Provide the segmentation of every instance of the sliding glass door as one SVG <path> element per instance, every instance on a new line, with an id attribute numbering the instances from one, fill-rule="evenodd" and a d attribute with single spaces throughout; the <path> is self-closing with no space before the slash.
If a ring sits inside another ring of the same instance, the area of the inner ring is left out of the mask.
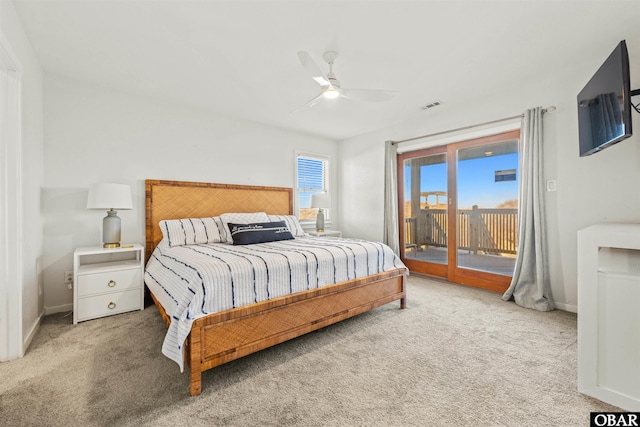
<path id="1" fill-rule="evenodd" d="M 404 199 L 401 205 L 401 215 L 402 221 L 400 233 L 404 238 L 403 244 L 405 257 L 409 264 L 414 264 L 412 270 L 422 270 L 426 269 L 432 274 L 440 276 L 446 274 L 448 262 L 448 247 L 447 232 L 448 224 L 447 157 L 446 152 L 440 148 L 433 150 L 426 150 L 405 159 L 399 167 L 403 173 L 402 181 L 403 187 L 401 194 Z"/>
<path id="2" fill-rule="evenodd" d="M 401 248 L 403 260 L 412 271 L 442 277 L 454 282 L 503 292 L 508 286 L 514 269 L 517 244 L 518 180 L 518 147 L 519 131 L 515 131 L 497 135 L 398 155 Z"/>

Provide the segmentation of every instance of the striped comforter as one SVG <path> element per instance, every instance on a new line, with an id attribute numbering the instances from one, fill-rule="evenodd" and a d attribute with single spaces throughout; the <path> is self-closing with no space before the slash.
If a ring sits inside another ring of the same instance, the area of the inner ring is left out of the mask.
<path id="1" fill-rule="evenodd" d="M 298 237 L 292 240 L 241 246 L 216 243 L 170 247 L 163 241 L 156 247 L 146 267 L 145 283 L 172 319 L 162 347 L 163 354 L 176 362 L 183 371 L 183 346 L 194 320 L 209 314 L 274 298 L 399 268 L 406 268 L 389 247 L 381 243 L 350 239 Z"/>

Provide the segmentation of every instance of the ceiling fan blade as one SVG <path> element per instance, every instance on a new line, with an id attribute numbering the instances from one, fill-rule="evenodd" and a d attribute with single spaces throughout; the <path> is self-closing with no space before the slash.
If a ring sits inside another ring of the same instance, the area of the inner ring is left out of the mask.
<path id="1" fill-rule="evenodd" d="M 390 100 L 398 94 L 395 91 L 383 90 L 353 89 L 341 89 L 341 96 L 350 99 L 358 101 L 367 102 L 382 102 Z"/>
<path id="2" fill-rule="evenodd" d="M 323 94 L 321 92 L 320 94 L 312 99 L 302 106 L 290 112 L 294 113 L 302 111 L 312 107 L 324 98 Z"/>
<path id="3" fill-rule="evenodd" d="M 313 60 L 309 54 L 305 51 L 298 51 L 297 53 L 300 61 L 302 65 L 316 82 L 322 86 L 326 86 L 330 84 L 322 72 L 320 68 Z"/>

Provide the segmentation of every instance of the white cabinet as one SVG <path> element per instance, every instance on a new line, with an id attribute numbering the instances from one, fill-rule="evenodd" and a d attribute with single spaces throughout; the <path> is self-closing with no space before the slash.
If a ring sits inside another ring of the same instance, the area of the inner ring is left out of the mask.
<path id="1" fill-rule="evenodd" d="M 578 391 L 629 411 L 640 411 L 640 224 L 599 224 L 578 231 Z"/>
<path id="2" fill-rule="evenodd" d="M 143 256 L 144 248 L 139 243 L 115 248 L 91 247 L 77 248 L 74 252 L 74 301 L 73 324 L 83 321 L 144 308 L 144 295 L 143 276 L 144 260 Z"/>

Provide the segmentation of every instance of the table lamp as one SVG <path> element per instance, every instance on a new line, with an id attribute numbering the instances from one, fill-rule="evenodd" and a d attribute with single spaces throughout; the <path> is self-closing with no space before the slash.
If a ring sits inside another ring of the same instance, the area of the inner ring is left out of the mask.
<path id="1" fill-rule="evenodd" d="M 116 209 L 132 209 L 132 199 L 130 186 L 121 184 L 103 183 L 99 183 L 90 185 L 87 203 L 87 209 L 107 209 L 107 215 L 103 220 L 103 248 L 116 248 L 120 246 L 121 230 L 121 220 L 117 215 Z"/>
<path id="2" fill-rule="evenodd" d="M 331 207 L 331 201 L 330 196 L 326 193 L 311 194 L 311 201 L 310 208 L 318 208 L 318 211 L 316 219 L 316 232 L 324 232 L 324 223 L 325 217 L 323 209 L 327 209 Z"/>

